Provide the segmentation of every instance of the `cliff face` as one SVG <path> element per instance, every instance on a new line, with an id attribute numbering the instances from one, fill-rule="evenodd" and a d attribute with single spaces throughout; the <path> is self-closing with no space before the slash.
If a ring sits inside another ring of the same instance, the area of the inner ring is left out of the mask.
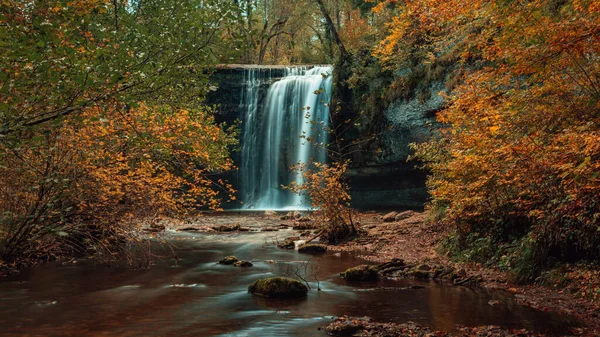
<path id="1" fill-rule="evenodd" d="M 423 103 L 416 100 L 398 101 L 390 105 L 384 112 L 388 126 L 385 131 L 378 135 L 378 141 L 382 146 L 382 152 L 375 161 L 370 160 L 368 165 L 353 167 L 348 171 L 354 207 L 361 209 L 422 208 L 428 197 L 425 187 L 425 173 L 415 167 L 417 163 L 405 161 L 410 153 L 409 143 L 419 142 L 429 137 L 428 123 L 433 121 L 433 112 L 442 107 L 443 101 L 436 93 L 442 90 L 432 87 L 432 96 Z M 257 69 L 256 66 L 229 65 L 218 69 L 213 76 L 213 81 L 218 85 L 218 89 L 208 95 L 208 103 L 219 105 L 217 119 L 221 122 L 231 123 L 242 116 L 249 107 L 242 104 L 247 88 L 244 84 L 249 69 Z M 284 76 L 285 67 L 277 66 L 266 66 L 258 68 L 261 73 L 258 90 L 258 109 L 263 109 L 267 92 L 270 85 Z M 227 177 L 234 185 L 239 184 L 239 172 Z M 240 164 L 240 153 L 233 153 L 234 160 Z"/>

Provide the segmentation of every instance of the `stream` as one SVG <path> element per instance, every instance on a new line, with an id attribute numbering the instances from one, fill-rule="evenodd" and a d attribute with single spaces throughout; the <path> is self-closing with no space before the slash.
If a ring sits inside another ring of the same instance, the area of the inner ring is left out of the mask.
<path id="1" fill-rule="evenodd" d="M 19 274 L 0 279 L 0 336 L 326 336 L 317 328 L 328 324 L 336 315 L 371 316 L 375 321 L 400 323 L 411 321 L 439 330 L 455 331 L 456 325 L 475 326 L 491 324 L 509 328 L 524 328 L 557 336 L 575 322 L 559 314 L 542 312 L 518 305 L 513 298 L 503 293 L 433 282 L 409 280 L 347 284 L 338 274 L 346 269 L 365 262 L 350 254 L 328 253 L 318 258 L 276 248 L 273 243 L 296 233 L 290 229 L 276 232 L 256 232 L 221 234 L 189 232 L 170 232 L 165 238 L 174 245 L 178 259 L 162 259 L 149 269 L 115 268 L 96 266 L 87 261 L 67 264 L 49 264 L 26 269 Z M 294 271 L 306 272 L 311 289 L 306 299 L 296 300 L 265 299 L 247 293 L 247 286 L 259 278 L 289 273 Z M 254 262 L 254 267 L 246 268 L 220 265 L 215 262 L 229 255 Z M 502 301 L 498 306 L 488 305 L 489 300 Z M 278 263 L 266 263 L 271 259 Z"/>

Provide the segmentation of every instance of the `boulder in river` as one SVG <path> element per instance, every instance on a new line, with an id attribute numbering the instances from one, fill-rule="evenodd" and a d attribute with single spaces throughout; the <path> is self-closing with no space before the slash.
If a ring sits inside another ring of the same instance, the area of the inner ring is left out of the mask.
<path id="1" fill-rule="evenodd" d="M 232 265 L 236 267 L 240 267 L 244 268 L 247 267 L 251 267 L 254 265 L 249 261 L 244 261 L 238 260 Z"/>
<path id="2" fill-rule="evenodd" d="M 271 216 L 275 216 L 278 214 L 275 211 L 271 210 L 267 210 L 264 212 L 264 216 L 271 217 Z"/>
<path id="3" fill-rule="evenodd" d="M 237 257 L 233 256 L 228 256 L 219 261 L 219 264 L 228 265 L 232 265 L 239 261 L 240 261 Z"/>
<path id="4" fill-rule="evenodd" d="M 347 269 L 346 271 L 341 274 L 344 279 L 348 281 L 374 281 L 378 279 L 378 268 L 374 266 L 366 265 L 360 265 L 355 267 Z"/>
<path id="5" fill-rule="evenodd" d="M 309 254 L 322 254 L 327 252 L 327 245 L 323 244 L 304 244 L 298 248 L 298 252 L 300 253 Z"/>
<path id="6" fill-rule="evenodd" d="M 300 212 L 296 211 L 292 212 L 289 212 L 285 215 L 280 218 L 282 220 L 287 220 L 300 219 L 302 216 Z"/>
<path id="7" fill-rule="evenodd" d="M 260 296 L 271 298 L 299 298 L 307 296 L 308 289 L 305 284 L 295 279 L 283 277 L 272 277 L 270 278 L 260 279 L 251 284 L 248 288 L 248 292 Z"/>
<path id="8" fill-rule="evenodd" d="M 294 249 L 295 245 L 294 246 L 294 241 L 300 240 L 300 237 L 287 237 L 282 243 L 278 243 L 277 246 L 278 248 L 287 249 Z"/>

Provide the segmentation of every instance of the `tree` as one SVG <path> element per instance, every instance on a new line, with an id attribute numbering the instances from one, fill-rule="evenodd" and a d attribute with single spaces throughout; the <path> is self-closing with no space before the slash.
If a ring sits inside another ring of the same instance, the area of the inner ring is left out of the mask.
<path id="1" fill-rule="evenodd" d="M 233 198 L 231 187 L 213 175 L 234 168 L 228 157 L 230 147 L 236 144 L 234 129 L 215 124 L 211 108 L 202 105 L 203 96 L 212 88 L 208 78 L 213 64 L 230 56 L 223 47 L 240 42 L 227 26 L 238 24 L 238 7 L 232 3 L 186 0 L 182 1 L 144 0 L 129 2 L 114 0 L 58 1 L 7 1 L 0 2 L 0 21 L 3 51 L 0 57 L 0 188 L 0 263 L 19 263 L 66 253 L 101 253 L 112 259 L 126 247 L 139 241 L 130 229 L 145 217 L 156 218 L 179 215 L 203 207 L 217 209 L 223 199 Z"/>
<path id="2" fill-rule="evenodd" d="M 425 161 L 431 173 L 428 183 L 434 207 L 446 209 L 444 220 L 456 228 L 463 249 L 481 237 L 486 238 L 507 260 L 502 263 L 511 268 L 518 280 L 529 280 L 555 260 L 566 261 L 581 258 L 598 258 L 600 254 L 597 248 L 600 242 L 598 205 L 600 157 L 599 119 L 600 33 L 600 7 L 596 1 L 552 1 L 548 0 L 500 2 L 473 1 L 463 2 L 433 0 L 425 2 L 408 1 L 390 26 L 391 33 L 382 45 L 379 56 L 391 55 L 400 42 L 419 49 L 419 40 L 410 40 L 414 35 L 421 35 L 434 47 L 429 55 L 429 63 L 449 53 L 460 55 L 459 64 L 465 65 L 465 81 L 456 87 L 449 99 L 448 108 L 438 113 L 437 120 L 444 125 L 435 139 L 416 147 L 418 156 Z"/>

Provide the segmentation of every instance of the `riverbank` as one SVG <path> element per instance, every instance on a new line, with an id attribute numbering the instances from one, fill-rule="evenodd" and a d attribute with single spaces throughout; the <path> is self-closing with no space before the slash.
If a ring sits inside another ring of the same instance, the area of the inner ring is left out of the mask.
<path id="1" fill-rule="evenodd" d="M 593 296 L 585 297 L 585 289 L 590 288 L 589 284 L 596 284 L 600 281 L 595 271 L 587 270 L 575 272 L 573 267 L 564 266 L 568 275 L 582 275 L 569 280 L 564 279 L 553 287 L 539 284 L 520 285 L 512 283 L 506 272 L 476 263 L 458 263 L 440 253 L 438 248 L 443 239 L 449 235 L 448 229 L 441 225 L 428 222 L 426 213 L 408 211 L 394 216 L 395 220 L 391 221 L 389 215 L 374 213 L 362 214 L 361 223 L 364 235 L 350 242 L 340 245 L 330 246 L 331 250 L 341 252 L 351 252 L 366 260 L 379 263 L 393 259 L 403 259 L 407 265 L 426 266 L 422 269 L 432 270 L 444 268 L 462 275 L 454 283 L 497 290 L 512 294 L 519 304 L 543 311 L 557 312 L 572 316 L 584 324 L 583 329 L 573 331 L 574 335 L 598 336 L 600 329 L 600 306 Z M 415 277 L 413 273 L 399 272 L 388 274 L 389 278 Z M 386 216 L 389 222 L 383 221 Z"/>

